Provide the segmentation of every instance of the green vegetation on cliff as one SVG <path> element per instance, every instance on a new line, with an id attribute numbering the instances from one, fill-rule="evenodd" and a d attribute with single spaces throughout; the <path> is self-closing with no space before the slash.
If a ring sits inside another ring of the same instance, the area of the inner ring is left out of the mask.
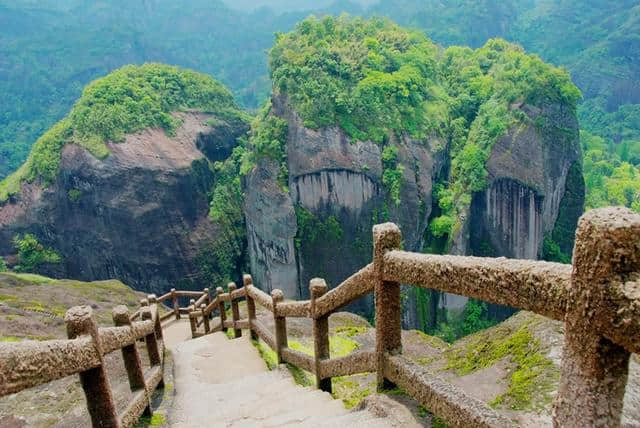
<path id="1" fill-rule="evenodd" d="M 178 110 L 195 109 L 202 110 L 224 119 L 233 120 L 240 118 L 241 114 L 235 105 L 231 93 L 222 85 L 206 75 L 176 67 L 158 64 L 147 64 L 140 66 L 127 66 L 89 84 L 66 118 L 57 123 L 36 142 L 27 160 L 19 170 L 0 183 L 0 201 L 4 201 L 11 195 L 19 192 L 22 182 L 40 179 L 45 184 L 53 182 L 58 174 L 62 149 L 66 143 L 75 143 L 85 148 L 98 158 L 105 158 L 109 153 L 105 141 L 121 142 L 125 135 L 151 127 L 160 128 L 171 134 L 180 122 L 170 114 Z"/>
<path id="2" fill-rule="evenodd" d="M 25 234 L 24 236 L 16 235 L 13 240 L 14 245 L 18 253 L 18 258 L 19 264 L 14 269 L 19 272 L 34 272 L 41 264 L 50 263 L 56 264 L 62 261 L 60 255 L 50 248 L 45 248 L 42 244 L 41 245 L 33 234 Z"/>
<path id="3" fill-rule="evenodd" d="M 582 131 L 581 140 L 584 162 L 583 166 L 586 186 L 588 190 L 585 204 L 587 208 L 594 208 L 609 205 L 624 205 L 640 213 L 640 141 L 636 145 L 626 141 L 616 148 L 610 140 Z"/>
<path id="4" fill-rule="evenodd" d="M 437 136 L 447 141 L 451 167 L 450 175 L 439 189 L 437 196 L 443 214 L 431 224 L 435 236 L 452 236 L 460 223 L 459 218 L 471 202 L 471 193 L 485 189 L 487 173 L 485 166 L 492 144 L 514 126 L 534 122 L 519 108 L 524 104 L 541 107 L 551 104 L 559 104 L 574 112 L 581 95 L 566 71 L 544 63 L 539 57 L 526 54 L 522 48 L 499 39 L 492 39 L 479 49 L 453 47 L 443 50 L 419 32 L 403 29 L 390 21 L 379 18 L 368 19 L 341 17 L 308 18 L 297 25 L 294 31 L 277 36 L 275 45 L 270 52 L 270 64 L 275 93 L 285 95 L 306 126 L 313 129 L 338 125 L 354 140 L 371 140 L 382 145 L 383 183 L 392 202 L 399 204 L 403 173 L 402 167 L 397 164 L 397 148 L 391 143 L 392 137 L 405 135 L 426 141 L 429 136 Z"/>

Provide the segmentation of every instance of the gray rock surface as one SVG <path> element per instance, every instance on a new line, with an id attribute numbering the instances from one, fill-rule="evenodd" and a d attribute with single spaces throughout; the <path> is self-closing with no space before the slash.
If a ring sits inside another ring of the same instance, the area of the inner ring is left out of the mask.
<path id="1" fill-rule="evenodd" d="M 63 148 L 60 173 L 55 183 L 47 187 L 34 183 L 25 185 L 16 199 L 0 205 L 0 255 L 6 256 L 15 252 L 11 241 L 15 234 L 28 232 L 35 234 L 42 244 L 55 250 L 63 257 L 63 263 L 57 267 L 56 276 L 87 280 L 118 278 L 139 290 L 162 293 L 189 280 L 197 280 L 199 273 L 196 258 L 201 248 L 215 238 L 219 232 L 208 216 L 209 206 L 208 194 L 214 179 L 203 152 L 227 151 L 237 137 L 247 130 L 244 126 L 222 132 L 204 123 L 210 116 L 194 112 L 178 114 L 183 122 L 172 138 L 160 130 L 147 130 L 128 136 L 123 143 L 108 143 L 111 154 L 101 161 L 77 145 L 69 144 Z M 219 135 L 231 140 L 220 141 Z"/>

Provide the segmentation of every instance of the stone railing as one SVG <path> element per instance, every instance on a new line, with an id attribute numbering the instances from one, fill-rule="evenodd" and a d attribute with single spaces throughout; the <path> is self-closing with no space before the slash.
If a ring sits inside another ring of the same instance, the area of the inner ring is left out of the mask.
<path id="1" fill-rule="evenodd" d="M 552 415 L 555 427 L 619 426 L 630 354 L 640 352 L 640 216 L 624 208 L 607 208 L 590 211 L 581 218 L 577 233 L 572 266 L 541 261 L 420 254 L 401 251 L 402 236 L 397 226 L 391 223 L 374 226 L 373 262 L 329 292 L 323 279 L 313 279 L 310 284 L 310 301 L 285 302 L 281 290 L 273 290 L 270 296 L 254 286 L 249 275 L 244 276 L 244 287 L 237 289 L 231 283 L 226 294 L 219 287 L 217 297 L 207 305 L 190 305 L 190 318 L 194 337 L 233 327 L 236 337 L 241 336 L 241 329 L 249 329 L 253 338 L 260 338 L 276 352 L 279 363 L 287 362 L 315 374 L 318 388 L 331 391 L 331 377 L 376 371 L 379 389 L 397 385 L 451 426 L 463 427 L 495 427 L 512 426 L 511 421 L 454 386 L 429 373 L 402 355 L 400 284 L 408 284 L 466 296 L 530 311 L 565 322 L 565 341 L 560 384 Z M 328 317 L 331 313 L 369 292 L 375 293 L 376 329 L 376 350 L 359 352 L 341 358 L 331 359 L 329 353 Z M 287 347 L 286 317 L 312 318 L 315 356 L 309 356 Z M 274 334 L 256 319 L 256 303 L 273 313 L 275 328 Z M 247 319 L 239 319 L 238 300 L 244 298 L 247 302 Z M 230 302 L 232 320 L 226 320 L 225 302 Z M 214 311 L 220 312 L 220 319 L 209 324 Z M 204 332 L 197 331 L 204 323 Z"/>
<path id="2" fill-rule="evenodd" d="M 286 362 L 315 374 L 319 389 L 332 391 L 332 377 L 376 371 L 379 389 L 397 385 L 451 426 L 462 427 L 504 427 L 512 425 L 511 421 L 454 386 L 429 373 L 402 355 L 400 283 L 467 296 L 531 311 L 565 322 L 565 342 L 559 389 L 554 406 L 553 421 L 555 427 L 619 426 L 630 355 L 640 351 L 640 216 L 624 208 L 608 208 L 590 211 L 581 218 L 577 233 L 572 266 L 539 261 L 420 254 L 401 251 L 402 236 L 397 226 L 391 223 L 374 226 L 373 262 L 330 291 L 322 278 L 310 281 L 310 301 L 285 301 L 281 290 L 274 290 L 268 295 L 254 286 L 250 275 L 244 275 L 242 289 L 230 284 L 226 293 L 219 287 L 214 300 L 206 289 L 202 292 L 173 290 L 157 299 L 152 295 L 142 301 L 142 308 L 130 316 L 124 306 L 115 307 L 113 314 L 116 327 L 97 328 L 91 317 L 91 307 L 70 308 L 65 317 L 69 340 L 2 344 L 0 348 L 0 397 L 71 375 L 79 373 L 93 425 L 97 427 L 129 427 L 145 412 L 150 413 L 149 396 L 162 383 L 163 349 L 161 320 L 188 314 L 193 337 L 233 328 L 235 337 L 241 336 L 243 328 L 249 330 L 253 339 L 261 339 L 276 352 L 279 364 Z M 375 295 L 376 327 L 376 346 L 374 351 L 362 351 L 340 358 L 330 358 L 328 318 L 330 314 L 372 291 Z M 122 415 L 117 414 L 103 359 L 104 355 L 121 348 L 134 398 Z M 313 326 L 314 356 L 309 356 L 288 347 L 286 318 L 311 318 Z M 145 379 L 135 341 L 145 339 L 152 369 Z M 256 316 L 256 304 L 272 312 L 275 327 L 272 333 Z M 173 310 L 162 316 L 158 313 L 158 302 L 173 299 Z M 246 298 L 247 316 L 241 320 L 238 302 Z M 193 298 L 185 309 L 178 306 L 179 297 Z M 227 303 L 231 308 L 231 320 L 227 319 Z"/>
<path id="3" fill-rule="evenodd" d="M 125 306 L 118 306 L 113 309 L 114 327 L 98 328 L 92 316 L 92 309 L 88 305 L 70 308 L 64 316 L 69 340 L 29 341 L 3 344 L 0 348 L 0 397 L 79 373 L 81 385 L 85 394 L 88 411 L 94 427 L 132 427 L 142 415 L 151 415 L 150 397 L 155 389 L 163 386 L 164 348 L 161 321 L 155 296 L 141 302 L 142 308 L 131 316 Z M 133 398 L 122 413 L 118 414 L 104 362 L 104 356 L 117 350 L 121 350 Z M 145 373 L 136 344 L 138 340 L 145 340 L 150 367 Z"/>

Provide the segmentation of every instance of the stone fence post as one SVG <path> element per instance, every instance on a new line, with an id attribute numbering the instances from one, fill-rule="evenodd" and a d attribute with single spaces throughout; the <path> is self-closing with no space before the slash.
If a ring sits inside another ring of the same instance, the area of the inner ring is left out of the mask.
<path id="1" fill-rule="evenodd" d="M 205 335 L 206 334 L 210 333 L 210 321 L 205 309 L 206 309 L 207 304 L 203 303 L 201 305 L 201 314 L 203 318 L 204 328 Z"/>
<path id="2" fill-rule="evenodd" d="M 85 394 L 88 410 L 94 427 L 111 428 L 119 428 L 119 422 L 109 380 L 104 365 L 103 353 L 97 326 L 92 318 L 92 309 L 88 306 L 78 306 L 70 309 L 66 312 L 65 321 L 69 340 L 87 335 L 92 337 L 95 349 L 100 359 L 100 366 L 78 373 Z"/>
<path id="3" fill-rule="evenodd" d="M 232 317 L 234 328 L 234 338 L 238 338 L 242 336 L 242 330 L 236 327 L 239 320 L 239 311 L 238 300 L 231 298 L 230 300 L 232 313 Z M 237 289 L 236 283 L 228 283 L 228 290 L 230 297 L 232 293 Z"/>
<path id="4" fill-rule="evenodd" d="M 376 320 L 376 351 L 377 373 L 377 385 L 379 390 L 393 387 L 392 383 L 384 377 L 384 367 L 387 354 L 398 354 L 402 352 L 401 331 L 401 304 L 400 283 L 384 281 L 383 277 L 384 265 L 384 255 L 388 250 L 401 249 L 402 236 L 398 226 L 392 223 L 386 223 L 373 226 L 373 251 L 375 306 Z"/>
<path id="5" fill-rule="evenodd" d="M 212 301 L 211 296 L 210 289 L 208 288 L 204 288 L 202 293 L 206 295 L 206 305 L 209 305 L 211 302 Z"/>
<path id="6" fill-rule="evenodd" d="M 178 299 L 175 288 L 171 288 L 171 296 L 173 304 L 174 313 L 177 321 L 178 319 L 179 321 L 180 317 L 179 306 Z"/>
<path id="7" fill-rule="evenodd" d="M 218 307 L 220 315 L 221 327 L 221 331 L 226 334 L 227 330 L 227 329 L 224 324 L 225 324 L 226 318 L 226 312 L 225 305 L 221 298 L 221 297 L 224 293 L 224 291 L 222 287 L 217 287 L 216 292 L 216 293 L 218 300 Z"/>
<path id="8" fill-rule="evenodd" d="M 553 421 L 554 427 L 574 427 L 597 426 L 620 427 L 624 393 L 627 380 L 630 352 L 622 346 L 613 342 L 602 333 L 618 311 L 615 294 L 629 278 L 630 274 L 640 272 L 640 216 L 624 208 L 616 207 L 589 211 L 581 218 L 576 235 L 570 293 L 565 320 L 565 339 L 560 382 L 554 409 Z"/>
<path id="9" fill-rule="evenodd" d="M 284 348 L 288 347 L 287 331 L 286 324 L 286 318 L 277 315 L 277 308 L 278 304 L 284 301 L 284 296 L 282 290 L 276 289 L 271 291 L 271 295 L 273 304 L 273 311 L 274 317 L 276 350 L 278 364 L 282 364 L 285 362 L 282 353 Z"/>
<path id="10" fill-rule="evenodd" d="M 143 414 L 146 416 L 152 416 L 152 410 L 149 401 L 149 391 L 146 391 L 146 383 L 144 377 L 144 371 L 141 359 L 135 342 L 122 348 L 122 355 L 128 376 L 131 391 L 145 390 L 145 394 L 147 403 Z M 112 313 L 114 324 L 118 327 L 132 326 L 127 307 L 123 305 L 119 305 L 114 308 Z"/>
<path id="11" fill-rule="evenodd" d="M 254 299 L 250 296 L 248 290 L 252 285 L 252 279 L 251 275 L 245 274 L 243 277 L 243 285 L 245 289 L 247 309 L 249 329 L 250 331 L 250 336 L 252 340 L 258 340 L 259 338 L 253 327 L 256 319 L 256 308 Z"/>
<path id="12" fill-rule="evenodd" d="M 150 363 L 151 366 L 158 366 L 162 363 L 155 327 L 145 338 L 146 345 Z M 152 315 L 150 307 L 145 307 L 142 311 L 142 320 L 152 320 Z"/>
<path id="13" fill-rule="evenodd" d="M 315 303 L 316 299 L 322 296 L 328 291 L 328 287 L 325 281 L 319 278 L 315 278 L 310 281 L 311 313 L 313 320 L 312 327 L 313 325 L 314 350 L 317 388 L 327 392 L 332 392 L 332 382 L 331 378 L 326 378 L 322 379 L 319 377 L 321 361 L 326 360 L 330 358 L 329 334 L 328 314 L 320 317 L 316 317 Z"/>
<path id="14" fill-rule="evenodd" d="M 197 328 L 197 320 L 195 314 L 195 299 L 190 299 L 189 306 L 189 315 L 190 326 L 192 334 L 192 338 L 196 338 Z"/>

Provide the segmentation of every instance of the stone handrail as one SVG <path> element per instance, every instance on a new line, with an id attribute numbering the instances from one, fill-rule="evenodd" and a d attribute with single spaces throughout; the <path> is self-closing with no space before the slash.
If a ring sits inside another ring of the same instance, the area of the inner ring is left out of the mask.
<path id="1" fill-rule="evenodd" d="M 231 292 L 223 299 L 233 305 L 241 296 L 247 299 L 248 319 L 239 321 L 236 311 L 232 311 L 233 321 L 222 321 L 221 326 L 248 326 L 254 339 L 259 337 L 276 352 L 279 363 L 287 362 L 314 373 L 320 389 L 331 391 L 331 377 L 376 371 L 379 389 L 398 384 L 421 404 L 452 426 L 479 427 L 511 426 L 512 422 L 481 402 L 468 396 L 461 390 L 431 374 L 402 356 L 400 283 L 425 287 L 531 311 L 565 323 L 565 342 L 560 384 L 554 406 L 553 423 L 555 427 L 619 426 L 630 354 L 640 352 L 640 216 L 624 207 L 591 210 L 581 218 L 577 232 L 572 266 L 541 261 L 420 254 L 401 251 L 402 236 L 397 226 L 391 223 L 374 226 L 374 261 L 328 293 L 323 279 L 312 279 L 310 286 L 310 301 L 285 302 L 281 290 L 273 290 L 270 296 L 255 287 L 250 276 L 245 275 L 243 288 Z M 360 351 L 343 358 L 329 359 L 328 316 L 339 308 L 371 292 L 375 292 L 376 330 L 376 351 Z M 286 317 L 307 317 L 313 320 L 314 357 L 287 348 Z M 256 302 L 274 314 L 275 333 L 271 333 L 255 316 Z M 217 307 L 224 314 L 224 303 Z"/>
<path id="2" fill-rule="evenodd" d="M 373 227 L 373 261 L 330 292 L 324 280 L 317 278 L 310 281 L 310 301 L 286 302 L 281 290 L 273 290 L 270 296 L 254 286 L 250 275 L 243 276 L 243 288 L 230 283 L 226 292 L 219 286 L 212 301 L 208 288 L 201 292 L 172 290 L 158 299 L 153 295 L 141 302 L 142 308 L 130 317 L 125 306 L 115 307 L 113 315 L 116 327 L 98 328 L 91 317 L 91 307 L 70 308 L 65 318 L 69 340 L 10 343 L 0 347 L 0 397 L 79 372 L 93 426 L 104 427 L 129 427 L 145 412 L 150 414 L 149 396 L 162 383 L 163 343 L 158 303 L 171 298 L 175 306 L 170 317 L 188 313 L 193 337 L 233 329 L 236 339 L 246 328 L 254 340 L 260 338 L 276 352 L 278 363 L 290 363 L 315 374 L 318 388 L 331 392 L 333 377 L 375 371 L 379 390 L 397 385 L 452 427 L 504 427 L 513 425 L 511 421 L 454 386 L 431 374 L 402 355 L 400 283 L 426 287 L 532 311 L 565 322 L 565 339 L 560 382 L 553 410 L 553 427 L 620 426 L 623 399 L 631 353 L 640 351 L 640 216 L 623 207 L 591 210 L 581 218 L 576 235 L 572 266 L 538 261 L 428 255 L 400 251 L 402 236 L 396 224 L 388 223 Z M 330 359 L 328 318 L 332 312 L 371 292 L 375 293 L 376 329 L 376 351 L 360 351 L 341 358 Z M 122 415 L 117 415 L 103 360 L 104 355 L 121 348 L 134 398 Z M 310 356 L 287 347 L 287 317 L 308 317 L 313 323 L 314 355 Z M 147 380 L 144 376 L 135 342 L 145 338 L 152 368 Z M 272 313 L 275 327 L 273 334 L 256 316 L 256 303 Z M 246 299 L 247 317 L 240 320 L 239 299 Z M 187 308 L 178 307 L 178 297 L 192 298 Z M 227 320 L 227 303 L 230 308 L 231 319 Z M 216 311 L 220 319 L 212 319 Z"/>
<path id="3" fill-rule="evenodd" d="M 150 396 L 155 389 L 163 386 L 164 345 L 156 296 L 151 295 L 142 301 L 143 307 L 137 312 L 142 321 L 133 321 L 125 305 L 113 308 L 114 327 L 97 328 L 90 305 L 70 308 L 64 316 L 69 340 L 31 341 L 4 344 L 0 349 L 0 397 L 78 373 L 85 394 L 88 411 L 94 427 L 132 427 L 142 414 L 151 416 Z M 104 363 L 104 356 L 120 348 L 133 397 L 124 411 L 118 414 Z M 140 338 L 145 340 L 150 366 L 146 379 L 136 343 Z"/>

